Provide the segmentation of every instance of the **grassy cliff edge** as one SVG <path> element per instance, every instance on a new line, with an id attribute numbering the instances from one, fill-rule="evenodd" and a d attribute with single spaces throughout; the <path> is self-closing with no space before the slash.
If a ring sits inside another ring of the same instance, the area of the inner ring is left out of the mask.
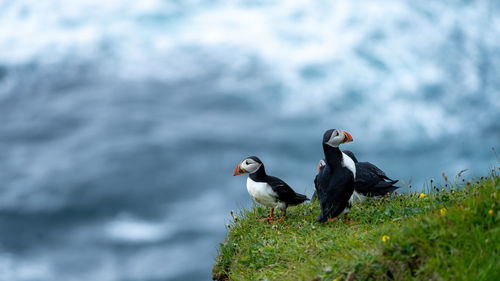
<path id="1" fill-rule="evenodd" d="M 321 224 L 314 222 L 320 211 L 317 202 L 289 208 L 285 221 L 273 224 L 255 220 L 266 215 L 267 209 L 255 205 L 251 210 L 240 210 L 228 227 L 228 234 L 224 242 L 219 245 L 217 258 L 213 270 L 213 280 L 418 280 L 500 280 L 500 176 L 493 169 L 488 176 L 469 181 L 462 180 L 458 174 L 452 183 L 443 175 L 446 181 L 444 186 L 434 186 L 432 182 L 424 188 L 424 193 L 407 192 L 378 200 L 369 200 L 360 204 L 356 202 L 350 213 L 350 219 L 356 221 L 354 225 L 345 224 L 342 220 Z"/>

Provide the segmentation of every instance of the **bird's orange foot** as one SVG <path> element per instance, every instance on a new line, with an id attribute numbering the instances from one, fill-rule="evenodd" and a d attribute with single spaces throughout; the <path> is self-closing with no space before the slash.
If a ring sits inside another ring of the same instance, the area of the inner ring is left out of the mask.
<path id="1" fill-rule="evenodd" d="M 274 209 L 272 208 L 271 207 L 271 211 L 267 217 L 259 219 L 256 220 L 261 221 L 270 221 L 270 222 L 272 221 L 274 216 L 273 215 L 274 211 L 273 213 Z"/>
<path id="2" fill-rule="evenodd" d="M 284 217 L 282 217 L 276 220 L 271 220 L 268 222 L 273 223 L 278 223 L 282 222 L 283 223 L 287 226 L 289 225 L 287 223 L 284 219 L 283 221 Z"/>
<path id="3" fill-rule="evenodd" d="M 344 219 L 345 223 L 351 225 L 355 224 L 355 222 L 350 220 L 349 219 L 347 214 L 345 214 Z"/>
<path id="4" fill-rule="evenodd" d="M 333 218 L 328 219 L 328 222 L 333 222 L 337 220 L 337 217 Z"/>
<path id="5" fill-rule="evenodd" d="M 278 218 L 280 219 L 274 220 L 269 220 L 274 223 L 280 222 L 285 218 L 283 217 Z"/>

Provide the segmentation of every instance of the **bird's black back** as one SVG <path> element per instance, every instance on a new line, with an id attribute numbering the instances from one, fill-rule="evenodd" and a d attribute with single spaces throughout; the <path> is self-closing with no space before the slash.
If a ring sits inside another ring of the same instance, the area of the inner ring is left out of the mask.
<path id="1" fill-rule="evenodd" d="M 316 188 L 318 197 L 321 207 L 321 213 L 317 220 L 319 222 L 324 222 L 329 218 L 333 218 L 339 215 L 346 207 L 350 198 L 353 193 L 355 184 L 353 175 L 347 168 L 343 167 L 332 168 L 328 164 L 321 168 L 317 178 L 317 183 Z"/>
<path id="2" fill-rule="evenodd" d="M 391 192 L 395 190 L 399 187 L 393 185 L 399 181 L 397 180 L 393 180 L 387 177 L 385 173 L 377 167 L 371 163 L 367 162 L 359 162 L 355 164 L 356 166 L 356 183 L 355 188 L 356 192 L 360 193 L 366 196 L 381 196 L 387 193 Z"/>
<path id="3" fill-rule="evenodd" d="M 251 179 L 257 182 L 266 182 L 273 190 L 277 195 L 277 199 L 284 202 L 288 205 L 296 205 L 302 203 L 308 199 L 306 196 L 295 192 L 287 183 L 280 179 L 276 177 L 267 175 L 265 171 L 263 163 L 260 168 L 254 173 L 249 175 Z"/>

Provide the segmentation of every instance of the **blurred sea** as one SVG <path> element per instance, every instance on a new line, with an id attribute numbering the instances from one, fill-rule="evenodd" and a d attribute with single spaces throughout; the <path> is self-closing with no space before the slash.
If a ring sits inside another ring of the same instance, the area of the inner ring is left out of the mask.
<path id="1" fill-rule="evenodd" d="M 499 164 L 490 147 L 500 148 L 500 1 L 486 1 L 365 1 L 343 0 L 334 1 L 154 0 L 109 0 L 45 1 L 1 0 L 0 5 L 0 280 L 209 280 L 217 243 L 223 242 L 230 211 L 252 205 L 245 187 L 245 177 L 232 177 L 234 166 L 246 156 L 257 155 L 263 160 L 269 173 L 287 181 L 296 190 L 311 195 L 318 161 L 322 156 L 321 141 L 324 130 L 337 127 L 351 133 L 355 141 L 344 147 L 355 152 L 360 160 L 373 162 L 393 177 L 420 186 L 431 177 L 438 179 L 443 170 L 450 177 L 465 168 L 465 176 L 482 175 Z"/>

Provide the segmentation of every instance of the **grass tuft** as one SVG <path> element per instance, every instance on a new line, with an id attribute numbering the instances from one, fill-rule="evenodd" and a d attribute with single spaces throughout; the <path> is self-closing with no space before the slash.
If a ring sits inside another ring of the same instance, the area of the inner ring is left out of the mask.
<path id="1" fill-rule="evenodd" d="M 406 189 L 409 193 L 397 194 L 377 200 L 373 199 L 360 203 L 356 202 L 350 213 L 350 219 L 357 223 L 348 226 L 341 218 L 334 222 L 319 224 L 314 222 L 320 211 L 317 201 L 289 208 L 286 219 L 282 222 L 273 224 L 256 220 L 266 216 L 267 208 L 255 205 L 249 210 L 240 210 L 232 218 L 238 218 L 228 225 L 228 234 L 224 242 L 219 245 L 213 276 L 215 280 L 427 280 L 500 280 L 500 179 L 494 168 L 488 176 L 469 181 L 460 181 L 458 174 L 453 183 L 443 174 L 446 184 L 442 186 L 431 183 L 430 188 L 422 193 L 412 193 L 410 187 Z"/>

